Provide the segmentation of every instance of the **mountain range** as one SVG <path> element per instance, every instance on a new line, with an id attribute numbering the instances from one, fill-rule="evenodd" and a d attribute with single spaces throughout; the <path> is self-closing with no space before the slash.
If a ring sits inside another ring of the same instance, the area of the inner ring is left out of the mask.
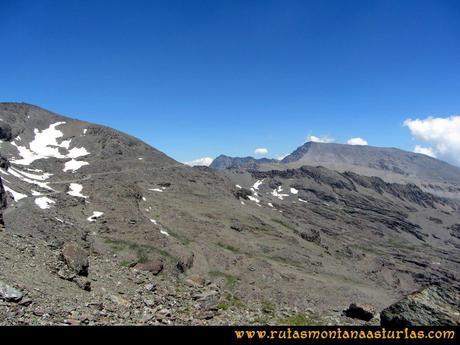
<path id="1" fill-rule="evenodd" d="M 114 129 L 62 116 L 33 105 L 18 103 L 0 103 L 0 204 L 3 227 L 0 233 L 0 298 L 9 302 L 0 311 L 0 324 L 288 324 L 300 319 L 302 323 L 341 324 L 378 324 L 381 312 L 408 294 L 425 287 L 446 286 L 454 292 L 453 303 L 458 303 L 460 256 L 460 169 L 431 157 L 390 148 L 314 143 L 306 143 L 281 160 L 218 156 L 209 167 L 190 167 L 176 161 L 142 141 Z M 358 317 L 349 311 L 351 305 L 371 306 L 371 318 Z M 451 315 L 451 322 L 460 322 L 457 316 Z"/>

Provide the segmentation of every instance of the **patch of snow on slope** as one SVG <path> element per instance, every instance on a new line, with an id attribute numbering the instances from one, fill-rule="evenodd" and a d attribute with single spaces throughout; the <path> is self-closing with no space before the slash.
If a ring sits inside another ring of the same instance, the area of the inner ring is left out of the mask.
<path id="1" fill-rule="evenodd" d="M 84 161 L 78 161 L 74 159 L 71 159 L 71 160 L 65 163 L 63 171 L 65 172 L 70 170 L 70 171 L 74 172 L 82 167 L 82 166 L 89 165 L 89 163 Z"/>
<path id="2" fill-rule="evenodd" d="M 298 190 L 294 188 L 291 187 L 290 190 L 291 194 L 298 194 Z"/>
<path id="3" fill-rule="evenodd" d="M 10 167 L 9 171 L 11 175 L 12 175 L 27 183 L 36 185 L 49 190 L 54 191 L 51 187 L 49 187 L 48 183 L 30 179 L 22 175 L 19 171 L 14 168 Z"/>
<path id="4" fill-rule="evenodd" d="M 17 192 L 8 187 L 9 186 L 4 185 L 4 187 L 5 191 L 10 192 L 13 196 L 13 197 L 16 202 L 22 199 L 27 197 L 27 195 Z"/>
<path id="5" fill-rule="evenodd" d="M 157 221 L 153 219 L 150 219 L 150 221 L 156 225 L 157 225 Z"/>
<path id="6" fill-rule="evenodd" d="M 84 198 L 88 198 L 88 196 L 82 195 L 81 192 L 83 190 L 83 186 L 80 184 L 75 183 L 71 183 L 69 187 L 70 189 L 70 191 L 68 191 L 68 194 L 72 196 L 80 197 Z"/>
<path id="7" fill-rule="evenodd" d="M 260 200 L 252 196 L 248 196 L 248 199 L 257 203 L 261 202 L 260 201 Z"/>
<path id="8" fill-rule="evenodd" d="M 63 137 L 63 133 L 55 128 L 66 123 L 64 122 L 57 122 L 52 124 L 46 129 L 42 130 L 34 129 L 35 137 L 29 144 L 29 149 L 25 146 L 20 146 L 14 142 L 12 144 L 17 148 L 22 159 L 11 160 L 11 162 L 20 165 L 29 165 L 36 160 L 50 158 L 52 157 L 60 159 L 67 158 L 75 158 L 90 154 L 85 148 L 73 148 L 69 151 L 70 141 L 71 140 L 65 140 L 60 143 L 57 142 L 57 139 Z M 68 150 L 68 155 L 60 154 L 60 148 Z"/>
<path id="9" fill-rule="evenodd" d="M 255 182 L 253 186 L 254 189 L 257 190 L 259 189 L 259 187 L 263 182 L 263 180 L 259 180 Z"/>
<path id="10" fill-rule="evenodd" d="M 40 197 L 35 199 L 35 204 L 41 208 L 42 209 L 47 209 L 51 207 L 52 206 L 50 205 L 55 203 L 55 201 L 47 197 Z"/>
<path id="11" fill-rule="evenodd" d="M 285 199 L 284 198 L 284 197 L 288 197 L 290 195 L 286 194 L 282 194 L 281 192 L 283 191 L 282 186 L 279 186 L 278 189 L 274 189 L 271 193 L 271 194 L 281 200 Z"/>
<path id="12" fill-rule="evenodd" d="M 235 185 L 236 188 L 241 189 L 242 187 L 241 186 L 237 184 L 238 185 Z"/>
<path id="13" fill-rule="evenodd" d="M 154 189 L 150 189 L 148 190 L 159 192 L 163 192 L 163 190 L 159 188 L 152 188 Z"/>
<path id="14" fill-rule="evenodd" d="M 25 172 L 21 170 L 14 168 L 15 167 L 10 167 L 10 171 L 13 171 L 26 177 L 30 179 L 35 180 L 43 181 L 49 179 L 49 178 L 54 175 L 50 173 L 44 173 L 39 175 Z M 17 177 L 19 176 L 14 175 Z"/>
<path id="15" fill-rule="evenodd" d="M 160 230 L 160 233 L 166 236 L 170 236 L 168 232 L 164 230 Z"/>
<path id="16" fill-rule="evenodd" d="M 94 222 L 105 213 L 97 211 L 93 211 L 93 214 L 89 217 L 87 219 L 88 221 L 93 222 Z"/>

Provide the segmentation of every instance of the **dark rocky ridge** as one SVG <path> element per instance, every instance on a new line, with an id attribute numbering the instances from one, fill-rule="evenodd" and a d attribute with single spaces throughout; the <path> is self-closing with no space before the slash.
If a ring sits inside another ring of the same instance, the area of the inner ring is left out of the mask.
<path id="1" fill-rule="evenodd" d="M 210 168 L 217 170 L 234 169 L 255 169 L 258 165 L 263 164 L 278 163 L 279 161 L 275 159 L 271 159 L 263 158 L 257 159 L 253 157 L 233 157 L 221 155 L 214 159 L 210 166 Z"/>

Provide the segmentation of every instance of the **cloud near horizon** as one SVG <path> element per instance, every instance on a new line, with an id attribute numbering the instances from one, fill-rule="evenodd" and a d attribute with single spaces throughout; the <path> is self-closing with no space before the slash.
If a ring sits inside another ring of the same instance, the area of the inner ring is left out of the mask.
<path id="1" fill-rule="evenodd" d="M 214 158 L 208 157 L 203 157 L 191 161 L 185 162 L 183 163 L 190 166 L 208 166 L 212 163 L 213 159 Z"/>
<path id="2" fill-rule="evenodd" d="M 362 146 L 368 145 L 368 142 L 365 140 L 359 137 L 353 137 L 355 138 L 350 138 L 347 142 L 348 145 L 364 145 Z"/>
<path id="3" fill-rule="evenodd" d="M 423 147 L 420 145 L 415 146 L 414 152 L 421 153 L 444 159 L 460 166 L 460 115 L 455 115 L 443 118 L 441 117 L 430 117 L 423 119 L 408 119 L 404 121 L 403 125 L 409 128 L 413 137 L 430 145 L 431 146 Z"/>
<path id="4" fill-rule="evenodd" d="M 436 154 L 434 153 L 432 148 L 430 147 L 425 147 L 418 145 L 416 145 L 413 152 L 423 154 L 431 157 L 436 158 Z"/>
<path id="5" fill-rule="evenodd" d="M 264 155 L 268 153 L 268 149 L 266 148 L 256 148 L 254 151 L 255 154 L 258 155 Z"/>
<path id="6" fill-rule="evenodd" d="M 336 140 L 334 138 L 327 136 L 323 136 L 319 137 L 312 135 L 311 135 L 307 137 L 306 141 L 309 142 L 326 143 L 332 143 Z"/>

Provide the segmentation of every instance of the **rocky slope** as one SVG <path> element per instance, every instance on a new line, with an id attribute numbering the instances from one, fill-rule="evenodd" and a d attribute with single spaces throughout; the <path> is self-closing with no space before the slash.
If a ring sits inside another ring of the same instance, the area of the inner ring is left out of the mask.
<path id="1" fill-rule="evenodd" d="M 0 108 L 1 178 L 5 188 L 2 193 L 4 228 L 0 233 L 0 300 L 0 324 L 71 324 L 139 324 L 319 323 L 378 323 L 378 312 L 408 293 L 428 284 L 442 283 L 458 289 L 460 212 L 458 200 L 428 193 L 416 184 L 395 183 L 354 173 L 307 166 L 290 169 L 244 169 L 216 171 L 205 167 L 190 168 L 177 162 L 139 140 L 109 128 L 64 117 L 27 104 L 1 103 Z M 367 321 L 352 319 L 342 312 L 352 303 L 374 305 L 375 316 Z M 22 294 L 14 302 L 1 290 Z"/>

